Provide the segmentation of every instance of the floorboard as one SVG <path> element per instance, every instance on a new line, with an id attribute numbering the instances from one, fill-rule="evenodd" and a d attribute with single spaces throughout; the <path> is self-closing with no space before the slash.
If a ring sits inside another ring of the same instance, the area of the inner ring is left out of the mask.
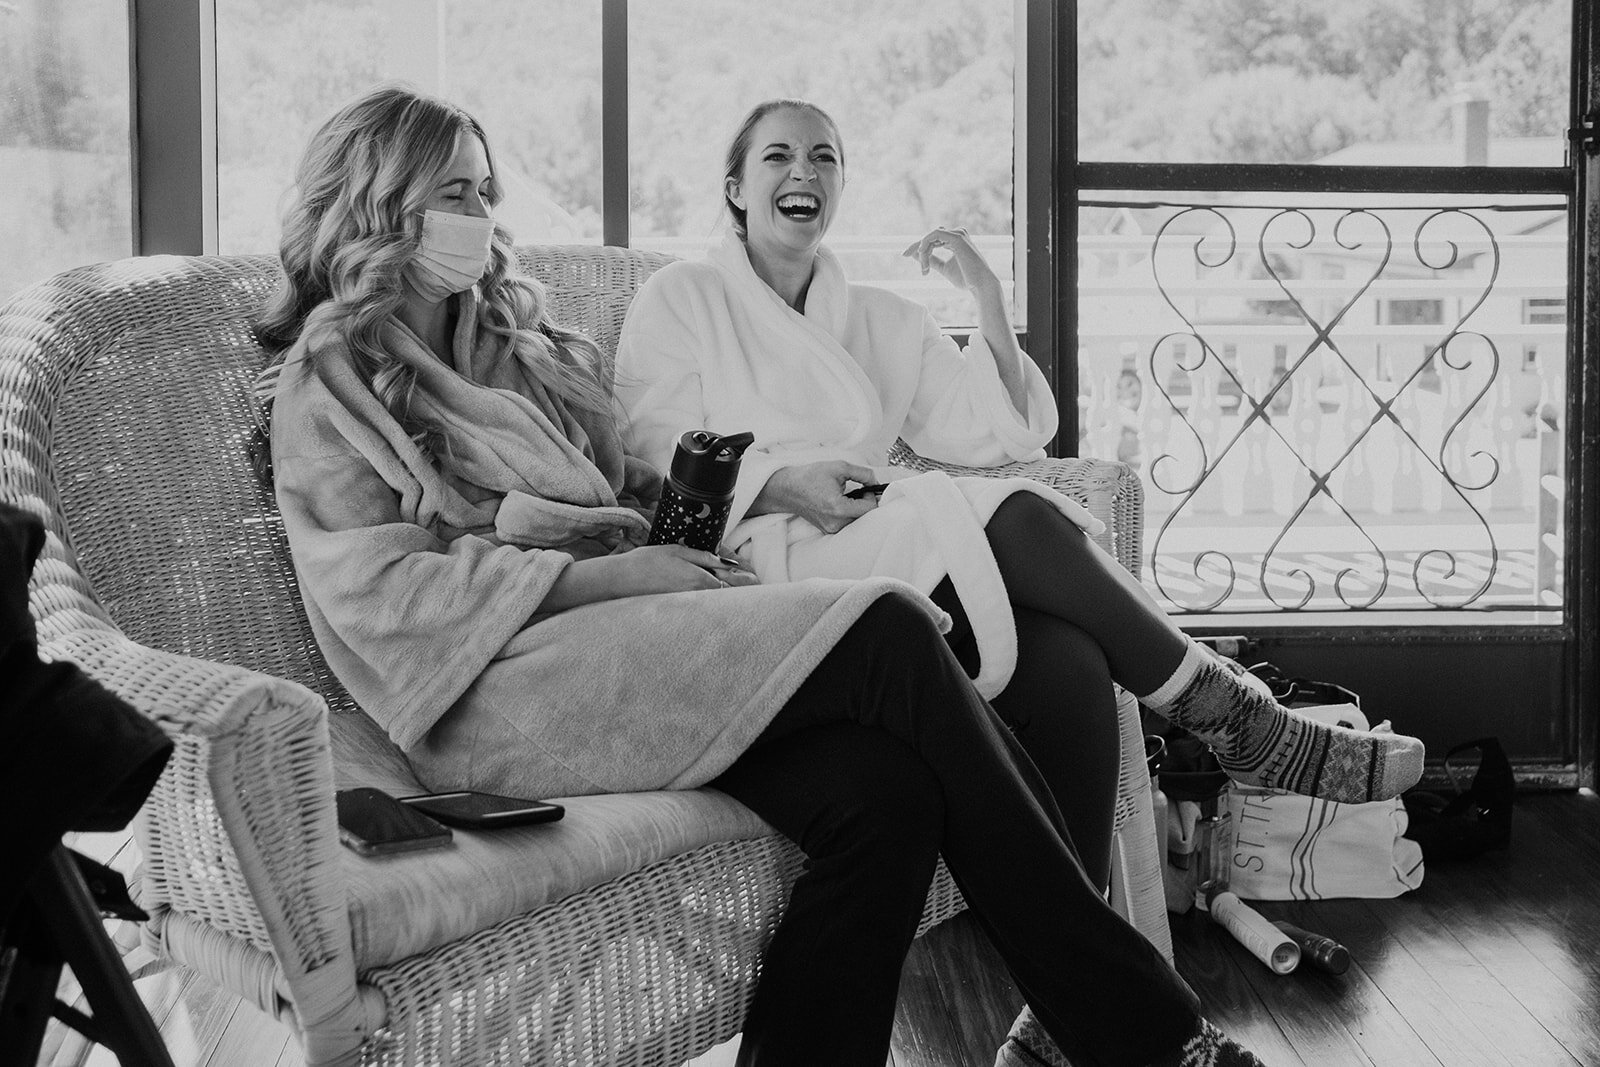
<path id="1" fill-rule="evenodd" d="M 1347 946 L 1355 962 L 1344 976 L 1329 976 L 1305 967 L 1288 976 L 1274 975 L 1203 914 L 1171 916 L 1178 969 L 1198 992 L 1208 1016 L 1275 1067 L 1562 1067 L 1600 1065 L 1600 798 L 1582 793 L 1519 796 L 1515 809 L 1512 849 L 1467 862 L 1431 865 L 1422 887 L 1397 899 L 1254 903 L 1263 914 L 1332 936 Z M 889 1067 L 988 1067 L 1022 999 L 976 921 L 964 914 L 919 940 L 906 963 Z M 135 982 L 180 1067 L 305 1067 L 287 1028 L 185 969 L 148 972 Z M 40 1063 L 64 1067 L 111 1065 L 112 1057 L 52 1025 Z M 88 835 L 74 843 L 121 870 L 135 856 L 112 835 Z M 696 1067 L 725 1067 L 733 1058 L 729 1045 Z M 66 978 L 62 991 L 75 993 L 77 984 Z"/>
<path id="2" fill-rule="evenodd" d="M 1024 1000 L 978 925 L 965 916 L 924 938 L 921 950 L 911 954 L 904 969 L 891 1056 L 893 1067 L 947 1067 L 951 1049 L 996 1045 L 1009 1029 Z M 951 1004 L 964 1006 L 950 1011 Z"/>

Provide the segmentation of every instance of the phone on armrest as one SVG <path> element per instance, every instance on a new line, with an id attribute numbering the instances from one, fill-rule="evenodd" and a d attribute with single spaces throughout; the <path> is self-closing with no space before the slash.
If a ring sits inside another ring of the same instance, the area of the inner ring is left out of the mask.
<path id="1" fill-rule="evenodd" d="M 374 856 L 443 846 L 449 844 L 453 837 L 451 830 L 376 788 L 361 787 L 336 791 L 335 797 L 341 842 L 361 855 Z"/>
<path id="2" fill-rule="evenodd" d="M 447 825 L 472 830 L 481 830 L 555 821 L 563 817 L 564 809 L 561 805 L 545 801 L 525 799 L 473 791 L 463 790 L 399 798 L 401 803 Z"/>

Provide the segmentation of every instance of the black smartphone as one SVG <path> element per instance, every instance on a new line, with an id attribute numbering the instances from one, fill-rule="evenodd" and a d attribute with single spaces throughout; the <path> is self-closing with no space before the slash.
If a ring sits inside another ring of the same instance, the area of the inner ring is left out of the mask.
<path id="1" fill-rule="evenodd" d="M 848 491 L 843 495 L 852 499 L 862 499 L 869 495 L 881 495 L 886 488 L 888 483 L 873 483 L 859 486 L 855 489 Z"/>
<path id="2" fill-rule="evenodd" d="M 564 816 L 564 808 L 558 804 L 473 791 L 454 791 L 400 798 L 400 802 L 445 824 L 466 829 L 479 830 L 555 821 Z"/>
<path id="3" fill-rule="evenodd" d="M 341 842 L 361 855 L 374 856 L 449 845 L 453 837 L 451 830 L 376 788 L 361 787 L 336 791 L 336 804 Z"/>

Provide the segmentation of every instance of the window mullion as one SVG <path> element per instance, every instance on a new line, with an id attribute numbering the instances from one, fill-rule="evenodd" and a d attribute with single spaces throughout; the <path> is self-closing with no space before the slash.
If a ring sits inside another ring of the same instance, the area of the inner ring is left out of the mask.
<path id="1" fill-rule="evenodd" d="M 602 221 L 603 243 L 626 248 L 630 242 L 628 74 L 628 0 L 603 0 L 601 41 L 602 113 Z"/>
<path id="2" fill-rule="evenodd" d="M 1600 521 L 1600 371 L 1592 355 L 1600 341 L 1600 193 L 1600 154 L 1588 152 L 1580 141 L 1569 141 L 1574 203 L 1570 221 L 1567 310 L 1569 327 L 1566 458 L 1565 566 L 1568 630 L 1568 703 L 1574 721 L 1579 786 L 1595 788 L 1600 761 L 1600 646 L 1600 542 L 1592 535 Z M 1569 125 L 1576 131 L 1579 123 L 1600 114 L 1600 26 L 1592 7 L 1574 2 L 1572 32 L 1573 58 Z"/>
<path id="3" fill-rule="evenodd" d="M 215 0 L 176 3 L 135 0 L 131 4 L 134 150 L 135 250 L 138 254 L 210 254 L 217 250 Z"/>
<path id="4" fill-rule="evenodd" d="M 1061 27 L 1073 25 L 1075 4 L 1067 4 L 1062 11 L 1052 0 L 1022 0 L 1022 30 L 1017 61 L 1024 81 L 1014 136 L 1021 148 L 1013 181 L 1021 226 L 1018 235 L 1020 269 L 1016 270 L 1019 310 L 1024 312 L 1028 352 L 1049 380 L 1059 403 L 1060 429 L 1051 451 L 1073 453 L 1077 437 L 1076 368 L 1071 355 L 1073 293 L 1067 281 L 1074 254 L 1068 244 L 1075 238 L 1074 224 L 1064 215 L 1055 182 L 1057 174 L 1070 175 L 1075 141 L 1074 112 L 1062 105 L 1073 98 L 1072 81 L 1075 65 Z"/>

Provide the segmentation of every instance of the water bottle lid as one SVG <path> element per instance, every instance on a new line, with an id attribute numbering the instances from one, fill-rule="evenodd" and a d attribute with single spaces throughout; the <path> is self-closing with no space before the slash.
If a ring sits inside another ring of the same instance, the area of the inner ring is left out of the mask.
<path id="1" fill-rule="evenodd" d="M 743 451 L 753 443 L 754 433 L 746 432 L 724 436 L 702 429 L 685 432 L 681 435 L 671 463 L 671 476 L 688 489 L 711 495 L 723 495 L 731 492 L 736 480 Z"/>

